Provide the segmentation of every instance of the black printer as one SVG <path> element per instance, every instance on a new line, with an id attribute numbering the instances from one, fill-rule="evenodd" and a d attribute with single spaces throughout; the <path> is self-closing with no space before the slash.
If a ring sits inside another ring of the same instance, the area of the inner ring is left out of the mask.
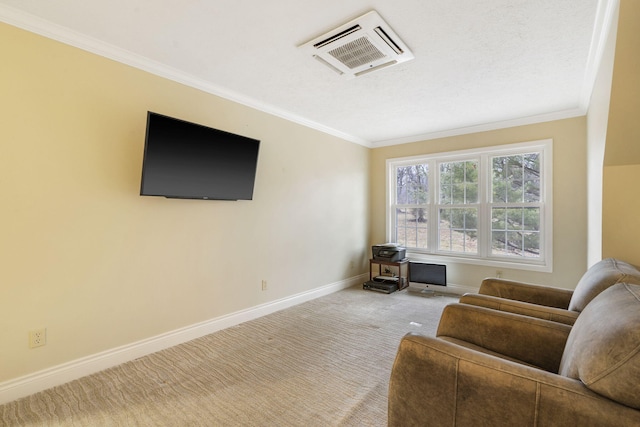
<path id="1" fill-rule="evenodd" d="M 372 256 L 374 260 L 378 261 L 397 262 L 401 261 L 406 258 L 406 250 L 405 248 L 394 243 L 385 243 L 387 244 L 373 245 L 372 248 Z"/>

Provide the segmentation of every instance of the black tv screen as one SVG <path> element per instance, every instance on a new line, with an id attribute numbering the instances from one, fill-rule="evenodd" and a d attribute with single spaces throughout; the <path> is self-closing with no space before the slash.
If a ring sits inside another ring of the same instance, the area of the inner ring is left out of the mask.
<path id="1" fill-rule="evenodd" d="M 160 196 L 171 198 L 216 200 L 252 200 L 253 194 L 260 141 L 246 137 L 154 113 L 148 112 L 140 194 L 144 196 Z"/>
<path id="2" fill-rule="evenodd" d="M 409 265 L 409 279 L 411 283 L 417 283 L 431 285 L 446 286 L 447 282 L 446 269 L 446 265 L 410 262 Z"/>

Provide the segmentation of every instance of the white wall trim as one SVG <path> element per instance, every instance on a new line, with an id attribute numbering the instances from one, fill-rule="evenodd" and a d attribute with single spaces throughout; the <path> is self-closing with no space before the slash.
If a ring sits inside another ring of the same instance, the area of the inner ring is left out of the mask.
<path id="1" fill-rule="evenodd" d="M 543 114 L 523 117 L 502 121 L 486 123 L 468 127 L 458 128 L 451 129 L 418 135 L 413 135 L 402 138 L 376 141 L 371 142 L 371 147 L 376 148 L 437 139 L 491 131 L 548 122 L 585 116 L 587 111 L 585 108 L 576 108 Z"/>
<path id="2" fill-rule="evenodd" d="M 354 136 L 305 118 L 293 113 L 225 88 L 148 58 L 64 27 L 14 8 L 4 5 L 0 5 L 0 21 L 45 37 L 153 74 L 206 92 L 284 119 L 357 144 L 370 148 L 370 142 L 361 138 Z"/>
<path id="3" fill-rule="evenodd" d="M 594 38 L 589 55 L 589 60 L 580 105 L 575 108 L 545 114 L 522 117 L 510 120 L 486 123 L 468 127 L 450 129 L 392 139 L 375 141 L 366 140 L 305 118 L 293 113 L 225 88 L 137 54 L 61 26 L 14 8 L 0 4 L 0 21 L 8 24 L 60 42 L 130 66 L 150 73 L 203 91 L 316 130 L 369 148 L 375 148 L 416 142 L 539 123 L 578 117 L 586 115 L 596 73 L 602 56 L 602 39 L 606 37 L 608 28 L 611 24 L 611 12 L 619 0 L 600 0 L 597 16 L 597 24 L 594 30 Z"/>
<path id="4" fill-rule="evenodd" d="M 6 403 L 97 372 L 138 358 L 215 332 L 251 320 L 339 291 L 363 282 L 369 278 L 367 273 L 277 300 L 252 307 L 142 340 L 85 357 L 30 374 L 0 383 L 0 404 Z"/>
<path id="5" fill-rule="evenodd" d="M 619 4 L 619 0 L 599 0 L 596 15 L 593 35 L 588 57 L 586 70 L 584 79 L 582 95 L 580 104 L 582 109 L 588 110 L 595 85 L 596 79 L 601 66 L 608 38 L 612 30 L 617 28 L 617 15 L 616 11 Z"/>

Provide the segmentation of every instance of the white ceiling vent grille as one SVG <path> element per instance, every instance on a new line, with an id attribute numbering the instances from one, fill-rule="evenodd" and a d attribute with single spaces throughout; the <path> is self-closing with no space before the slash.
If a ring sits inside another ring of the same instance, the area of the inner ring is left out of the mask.
<path id="1" fill-rule="evenodd" d="M 312 40 L 299 47 L 304 50 L 334 71 L 347 78 L 353 78 L 369 72 L 410 60 L 414 58 L 412 53 L 391 28 L 387 25 L 376 11 L 371 11 L 362 16 Z"/>

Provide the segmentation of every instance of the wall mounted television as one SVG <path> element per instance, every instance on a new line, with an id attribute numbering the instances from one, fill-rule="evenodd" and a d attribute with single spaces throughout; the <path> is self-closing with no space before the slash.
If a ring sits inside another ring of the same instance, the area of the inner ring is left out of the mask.
<path id="1" fill-rule="evenodd" d="M 261 141 L 152 112 L 148 112 L 140 192 L 141 196 L 159 196 L 170 198 L 214 200 L 252 200 L 256 174 L 260 142 Z"/>

